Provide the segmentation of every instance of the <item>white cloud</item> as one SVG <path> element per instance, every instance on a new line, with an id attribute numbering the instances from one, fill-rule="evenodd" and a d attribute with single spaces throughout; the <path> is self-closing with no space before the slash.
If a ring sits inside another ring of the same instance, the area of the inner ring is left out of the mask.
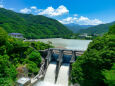
<path id="1" fill-rule="evenodd" d="M 31 9 L 25 8 L 23 9 L 21 9 L 20 12 L 23 13 L 30 13 L 31 11 Z"/>
<path id="2" fill-rule="evenodd" d="M 33 9 L 37 9 L 37 7 L 35 6 L 33 6 L 29 8 Z"/>
<path id="3" fill-rule="evenodd" d="M 37 9 L 33 12 L 38 13 L 42 11 L 44 10 L 42 9 Z"/>
<path id="4" fill-rule="evenodd" d="M 1 8 L 5 7 L 1 4 L 0 7 Z"/>
<path id="5" fill-rule="evenodd" d="M 77 14 L 72 15 L 75 17 L 76 17 L 79 15 Z"/>
<path id="6" fill-rule="evenodd" d="M 104 23 L 100 20 L 98 19 L 90 19 L 87 17 L 81 16 L 78 21 L 78 23 L 85 25 L 96 25 Z"/>
<path id="7" fill-rule="evenodd" d="M 52 8 L 54 7 L 49 7 L 46 9 L 45 9 L 38 13 L 40 15 L 45 15 L 53 17 L 53 16 L 57 16 L 62 15 L 70 12 L 69 11 L 65 6 L 64 6 L 62 5 L 60 6 L 56 9 Z"/>
<path id="8" fill-rule="evenodd" d="M 96 25 L 104 23 L 98 19 L 90 19 L 87 17 L 81 16 L 80 18 L 74 17 L 68 17 L 64 19 L 58 21 L 64 24 L 75 23 L 75 24 L 86 25 Z"/>
<path id="9" fill-rule="evenodd" d="M 39 9 L 35 6 L 31 6 L 30 8 L 25 8 L 20 10 L 21 13 L 34 13 L 40 15 L 44 15 L 50 17 L 58 19 L 56 17 L 61 15 L 66 14 L 68 13 L 69 15 L 69 10 L 63 5 L 62 5 L 60 6 L 56 9 L 52 8 L 54 7 L 49 7 L 45 9 Z M 75 23 L 75 24 L 86 25 L 96 25 L 104 23 L 100 20 L 98 19 L 89 19 L 88 17 L 80 16 L 79 18 L 78 14 L 73 14 L 73 16 L 65 18 L 66 19 L 57 20 L 60 22 L 64 24 Z"/>
<path id="10" fill-rule="evenodd" d="M 64 24 L 74 23 L 78 20 L 77 19 L 76 17 L 68 17 L 66 18 L 58 21 Z"/>
<path id="11" fill-rule="evenodd" d="M 87 17 L 81 16 L 79 19 L 79 21 L 88 21 L 89 19 Z"/>

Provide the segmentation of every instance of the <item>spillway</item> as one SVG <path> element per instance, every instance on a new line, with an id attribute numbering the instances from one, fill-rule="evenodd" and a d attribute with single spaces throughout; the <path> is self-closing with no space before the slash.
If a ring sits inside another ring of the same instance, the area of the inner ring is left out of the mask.
<path id="1" fill-rule="evenodd" d="M 55 83 L 55 76 L 56 64 L 57 63 L 53 62 L 49 64 L 45 77 L 44 78 L 45 83 L 46 82 Z"/>
<path id="2" fill-rule="evenodd" d="M 59 72 L 58 77 L 56 84 L 57 85 L 68 86 L 69 73 L 69 64 L 64 63 L 61 67 Z"/>
<path id="3" fill-rule="evenodd" d="M 34 86 L 68 86 L 68 82 L 69 70 L 69 64 L 63 64 L 60 69 L 58 76 L 58 78 L 56 84 L 55 83 L 55 76 L 56 64 L 57 63 L 54 62 L 50 63 L 46 72 L 46 74 L 44 78 L 44 81 L 40 81 L 35 84 Z"/>
<path id="4" fill-rule="evenodd" d="M 56 86 L 55 83 L 55 74 L 56 66 L 56 62 L 51 62 L 48 67 L 44 78 L 44 81 L 40 81 L 35 84 L 34 86 Z"/>

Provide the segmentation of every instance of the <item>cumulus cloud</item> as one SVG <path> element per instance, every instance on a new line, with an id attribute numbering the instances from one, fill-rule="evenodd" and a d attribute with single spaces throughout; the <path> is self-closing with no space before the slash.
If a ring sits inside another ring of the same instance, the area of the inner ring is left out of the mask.
<path id="1" fill-rule="evenodd" d="M 87 17 L 82 16 L 78 19 L 78 23 L 85 25 L 96 25 L 104 23 L 100 20 L 98 19 L 90 19 Z"/>
<path id="2" fill-rule="evenodd" d="M 42 9 L 37 9 L 33 12 L 38 13 L 42 11 L 44 10 Z"/>
<path id="3" fill-rule="evenodd" d="M 64 24 L 74 23 L 78 20 L 77 19 L 76 17 L 68 17 L 66 18 L 58 21 Z"/>
<path id="4" fill-rule="evenodd" d="M 49 7 L 46 9 L 45 9 L 38 13 L 40 15 L 55 16 L 59 16 L 64 14 L 69 13 L 69 10 L 64 6 L 62 5 L 60 6 L 56 9 L 52 8 L 54 7 Z"/>
<path id="5" fill-rule="evenodd" d="M 89 19 L 88 17 L 80 16 L 79 18 L 78 14 L 74 14 L 70 17 L 65 18 L 61 19 L 55 17 L 60 16 L 65 17 L 61 15 L 66 14 L 70 14 L 68 9 L 63 5 L 62 5 L 60 6 L 56 9 L 55 9 L 52 7 L 48 7 L 45 9 L 39 9 L 35 6 L 32 6 L 28 8 L 21 9 L 20 12 L 23 13 L 34 13 L 40 15 L 44 15 L 50 17 L 55 18 L 60 22 L 64 24 L 75 23 L 75 24 L 86 25 L 96 25 L 104 23 L 100 20 L 98 19 Z"/>
<path id="6" fill-rule="evenodd" d="M 0 4 L 0 8 L 3 8 L 5 6 L 1 5 Z"/>
<path id="7" fill-rule="evenodd" d="M 81 16 L 80 18 L 74 17 L 68 17 L 64 19 L 58 21 L 64 24 L 75 23 L 75 24 L 86 25 L 96 25 L 104 23 L 100 20 L 98 19 L 90 19 L 87 17 Z"/>
<path id="8" fill-rule="evenodd" d="M 23 13 L 30 13 L 31 11 L 31 9 L 25 8 L 23 9 L 21 9 L 20 12 Z"/>
<path id="9" fill-rule="evenodd" d="M 52 7 L 48 7 L 45 9 L 39 9 L 35 6 L 31 6 L 30 8 L 25 8 L 20 10 L 21 13 L 28 13 L 33 12 L 38 14 L 39 15 L 45 15 L 51 17 L 59 16 L 64 14 L 69 13 L 69 10 L 64 6 L 62 5 L 60 6 L 56 9 L 55 9 Z"/>
<path id="10" fill-rule="evenodd" d="M 33 6 L 29 8 L 34 9 L 36 10 L 38 8 L 35 6 Z"/>

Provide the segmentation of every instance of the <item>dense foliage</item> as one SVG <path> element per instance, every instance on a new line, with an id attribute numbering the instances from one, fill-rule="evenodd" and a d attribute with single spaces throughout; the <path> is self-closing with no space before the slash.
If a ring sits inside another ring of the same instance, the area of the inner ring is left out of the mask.
<path id="1" fill-rule="evenodd" d="M 105 70 L 102 72 L 105 77 L 104 82 L 110 86 L 115 86 L 115 63 L 110 70 Z"/>
<path id="2" fill-rule="evenodd" d="M 0 8 L 0 27 L 2 27 L 9 33 L 22 33 L 24 36 L 25 37 L 29 39 L 46 38 L 54 38 L 58 37 L 67 38 L 73 33 L 69 30 L 63 25 L 56 20 L 49 18 L 48 18 L 44 16 L 39 15 L 25 14 L 16 13 L 12 11 L 4 9 L 5 8 Z"/>
<path id="3" fill-rule="evenodd" d="M 96 34 L 100 34 L 100 35 L 105 33 L 108 32 L 110 26 L 114 25 L 115 23 L 115 22 L 111 22 L 113 23 L 101 24 L 96 26 L 90 27 L 86 29 L 82 29 L 77 32 L 81 34 L 84 33 L 88 33 L 89 35 Z"/>
<path id="4" fill-rule="evenodd" d="M 107 75 L 113 71 L 115 60 L 115 25 L 111 27 L 109 32 L 103 36 L 101 37 L 99 37 L 95 39 L 90 43 L 86 52 L 76 60 L 76 61 L 72 66 L 72 71 L 71 76 L 72 80 L 70 80 L 74 83 L 78 83 L 82 85 L 80 86 L 115 86 L 115 78 L 115 77 L 114 77 L 114 79 L 107 78 L 109 77 Z M 115 76 L 115 75 L 115 73 L 111 73 L 113 74 L 112 76 Z"/>
<path id="5" fill-rule="evenodd" d="M 24 42 L 21 40 L 13 38 L 8 36 L 6 32 L 1 28 L 0 29 L 0 86 L 13 86 L 16 84 L 14 83 L 19 72 L 17 69 L 18 69 L 22 70 L 20 66 L 25 67 L 28 69 L 28 75 L 30 76 L 34 74 L 37 74 L 39 70 L 41 62 L 41 56 L 39 52 L 38 51 L 38 50 L 45 49 L 52 47 L 51 45 L 42 43 L 40 42 Z"/>

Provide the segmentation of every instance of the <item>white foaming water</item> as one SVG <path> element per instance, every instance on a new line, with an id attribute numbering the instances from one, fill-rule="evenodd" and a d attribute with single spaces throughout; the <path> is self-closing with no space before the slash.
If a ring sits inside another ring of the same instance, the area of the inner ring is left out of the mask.
<path id="1" fill-rule="evenodd" d="M 57 85 L 53 83 L 42 81 L 37 83 L 35 83 L 37 84 L 33 86 L 65 86 L 63 85 Z"/>
<path id="2" fill-rule="evenodd" d="M 44 79 L 45 82 L 55 83 L 55 74 L 56 66 L 56 62 L 51 62 L 53 63 L 50 63 L 46 72 Z"/>
<path id="3" fill-rule="evenodd" d="M 68 76 L 69 68 L 69 64 L 63 64 L 60 69 L 57 81 L 56 85 L 55 82 L 55 73 L 56 67 L 56 63 L 52 62 L 54 63 L 50 63 L 47 70 L 44 80 L 45 81 L 40 81 L 35 84 L 34 86 L 68 86 Z"/>
<path id="4" fill-rule="evenodd" d="M 59 72 L 58 77 L 56 84 L 57 85 L 69 86 L 68 85 L 69 73 L 69 64 L 66 64 L 66 63 L 62 65 Z"/>
<path id="5" fill-rule="evenodd" d="M 55 74 L 56 66 L 56 62 L 51 62 L 53 63 L 50 63 L 47 69 L 44 79 L 44 81 L 40 81 L 35 84 L 34 86 L 57 86 L 53 83 L 55 83 Z"/>

